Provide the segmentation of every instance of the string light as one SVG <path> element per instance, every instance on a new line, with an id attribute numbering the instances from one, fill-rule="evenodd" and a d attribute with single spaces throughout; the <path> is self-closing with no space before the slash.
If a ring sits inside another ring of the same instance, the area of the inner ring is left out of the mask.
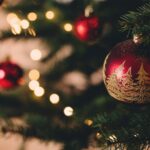
<path id="1" fill-rule="evenodd" d="M 59 95 L 54 93 L 50 95 L 49 99 L 52 104 L 56 104 L 59 103 L 60 99 Z"/>
<path id="2" fill-rule="evenodd" d="M 52 11 L 50 10 L 45 13 L 45 17 L 50 20 L 54 19 L 55 15 L 56 14 Z"/>
<path id="3" fill-rule="evenodd" d="M 64 112 L 65 116 L 69 116 L 68 117 L 72 116 L 74 111 L 72 107 L 68 106 L 64 108 Z"/>
<path id="4" fill-rule="evenodd" d="M 24 19 L 22 20 L 21 20 L 20 24 L 23 29 L 25 29 L 29 28 L 30 23 L 29 22 L 28 20 Z"/>
<path id="5" fill-rule="evenodd" d="M 17 18 L 19 17 L 14 13 L 9 13 L 7 16 L 7 21 L 10 22 L 12 20 L 10 19 Z"/>
<path id="6" fill-rule="evenodd" d="M 16 24 L 12 26 L 14 27 L 11 28 L 11 32 L 15 35 L 20 34 L 22 30 L 21 29 L 20 25 Z"/>
<path id="7" fill-rule="evenodd" d="M 20 34 L 21 33 L 20 20 L 16 14 L 14 13 L 9 13 L 7 16 L 7 22 L 10 24 L 11 28 L 11 32 L 15 35 Z"/>
<path id="8" fill-rule="evenodd" d="M 34 94 L 38 97 L 40 97 L 44 95 L 45 93 L 45 91 L 43 87 L 36 87 L 34 90 Z"/>
<path id="9" fill-rule="evenodd" d="M 117 141 L 117 137 L 113 134 L 114 135 L 109 136 L 109 140 L 112 142 L 116 142 Z"/>
<path id="10" fill-rule="evenodd" d="M 35 90 L 38 86 L 39 88 L 39 82 L 35 80 L 33 80 L 29 82 L 28 87 L 29 85 L 30 90 Z"/>
<path id="11" fill-rule="evenodd" d="M 38 80 L 40 78 L 40 74 L 38 70 L 34 69 L 29 72 L 29 76 L 30 80 Z"/>
<path id="12" fill-rule="evenodd" d="M 11 30 L 12 34 L 17 35 L 17 34 L 13 28 Z"/>
<path id="13" fill-rule="evenodd" d="M 34 12 L 30 12 L 29 14 L 28 12 L 27 18 L 31 21 L 36 21 L 37 19 L 37 14 Z"/>
<path id="14" fill-rule="evenodd" d="M 90 15 L 93 11 L 93 9 L 91 5 L 88 5 L 85 9 L 85 16 L 87 17 L 91 16 Z"/>
<path id="15" fill-rule="evenodd" d="M 38 49 L 33 49 L 30 54 L 31 59 L 37 61 L 41 59 L 42 55 L 41 51 Z"/>
<path id="16" fill-rule="evenodd" d="M 135 133 L 133 136 L 137 138 L 138 137 L 140 136 L 139 133 Z"/>
<path id="17" fill-rule="evenodd" d="M 2 70 L 0 70 L 0 79 L 3 79 L 5 76 L 5 72 Z"/>
<path id="18" fill-rule="evenodd" d="M 67 32 L 71 32 L 73 28 L 72 24 L 68 23 L 64 24 L 64 30 Z"/>
<path id="19" fill-rule="evenodd" d="M 36 33 L 34 29 L 30 28 L 28 30 L 29 34 L 35 37 L 36 35 Z"/>
<path id="20" fill-rule="evenodd" d="M 98 132 L 96 134 L 96 138 L 99 139 L 103 136 Z"/>
<path id="21" fill-rule="evenodd" d="M 134 34 L 133 36 L 133 40 L 135 44 L 139 44 L 142 43 L 143 39 L 142 40 L 142 35 L 140 34 Z"/>
<path id="22" fill-rule="evenodd" d="M 7 22 L 12 26 L 19 23 L 20 21 L 18 17 L 15 13 L 9 13 L 7 16 Z"/>
<path id="23" fill-rule="evenodd" d="M 28 29 L 30 25 L 29 21 L 25 19 L 21 20 L 20 19 L 15 13 L 9 13 L 7 16 L 7 22 L 10 24 L 11 28 L 11 32 L 15 35 L 20 34 L 22 29 Z"/>
<path id="24" fill-rule="evenodd" d="M 84 122 L 86 125 L 91 126 L 93 123 L 94 122 L 90 119 L 86 119 Z"/>

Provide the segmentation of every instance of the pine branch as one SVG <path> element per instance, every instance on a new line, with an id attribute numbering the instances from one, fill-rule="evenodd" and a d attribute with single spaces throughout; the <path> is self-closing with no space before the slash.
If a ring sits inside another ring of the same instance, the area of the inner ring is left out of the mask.
<path id="1" fill-rule="evenodd" d="M 132 111 L 132 107 L 128 108 L 123 108 L 124 106 L 119 107 L 121 108 L 116 108 L 111 114 L 109 113 L 105 113 L 100 115 L 95 119 L 95 123 L 94 127 L 97 128 L 98 131 L 101 135 L 101 139 L 98 141 L 101 141 L 108 145 L 113 145 L 121 143 L 127 146 L 127 147 L 131 147 L 130 143 L 131 144 L 135 146 L 136 144 L 138 148 L 136 149 L 140 149 L 141 145 L 144 145 L 145 148 L 150 142 L 150 126 L 149 121 L 150 123 L 149 116 L 149 110 L 148 112 L 149 107 L 143 107 L 144 111 L 139 111 L 142 110 L 142 107 L 140 108 L 137 107 L 137 110 Z"/>
<path id="2" fill-rule="evenodd" d="M 136 34 L 138 34 L 142 35 L 143 41 L 144 44 L 149 45 L 150 43 L 149 32 L 150 34 L 150 2 L 146 3 L 145 5 L 138 8 L 137 11 L 133 12 L 135 11 L 130 11 L 126 14 L 122 16 L 120 21 L 119 22 L 121 26 L 121 31 L 124 32 L 128 32 L 128 35 L 132 35 L 132 36 Z"/>

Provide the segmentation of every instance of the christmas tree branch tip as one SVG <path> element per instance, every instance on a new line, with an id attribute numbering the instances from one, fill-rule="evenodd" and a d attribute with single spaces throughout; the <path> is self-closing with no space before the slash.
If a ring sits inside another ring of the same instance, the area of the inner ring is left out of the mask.
<path id="1" fill-rule="evenodd" d="M 150 43 L 149 32 L 150 34 L 150 2 L 149 2 L 144 5 L 138 8 L 137 11 L 130 11 L 126 14 L 120 17 L 122 18 L 120 19 L 119 23 L 121 27 L 121 31 L 123 32 L 127 32 L 129 37 L 129 35 L 130 35 L 134 36 L 135 34 L 138 35 L 136 34 L 142 35 L 143 41 L 144 44 L 149 45 Z"/>

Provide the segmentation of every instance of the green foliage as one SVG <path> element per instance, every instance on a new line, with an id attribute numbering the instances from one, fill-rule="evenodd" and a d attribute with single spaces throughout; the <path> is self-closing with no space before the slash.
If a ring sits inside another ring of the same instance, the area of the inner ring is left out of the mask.
<path id="1" fill-rule="evenodd" d="M 105 143 L 108 145 L 115 145 L 120 144 L 120 148 L 122 145 L 122 144 L 130 149 L 131 147 L 131 145 L 135 147 L 136 145 L 136 150 L 140 149 L 141 145 L 144 145 L 144 147 L 149 144 L 150 138 L 150 121 L 149 114 L 150 116 L 149 106 L 136 106 L 129 104 L 119 104 L 112 113 L 107 113 L 107 112 L 97 116 L 96 120 L 95 118 L 95 123 L 94 127 L 97 128 L 97 129 L 102 136 L 100 140 L 100 141 Z"/>
<path id="2" fill-rule="evenodd" d="M 138 8 L 137 11 L 130 11 L 126 14 L 121 17 L 120 23 L 121 27 L 121 31 L 127 31 L 129 36 L 131 33 L 132 37 L 134 35 L 142 35 L 142 37 L 144 44 L 149 45 L 150 43 L 150 39 L 149 35 L 150 31 L 150 3 L 146 3 L 145 5 Z"/>
<path id="3" fill-rule="evenodd" d="M 91 79 L 91 75 L 101 68 L 103 64 L 103 61 L 110 48 L 119 41 L 124 40 L 124 36 L 118 32 L 118 27 L 117 25 L 119 17 L 130 9 L 134 9 L 143 2 L 140 0 L 114 0 L 100 1 L 93 4 L 91 0 L 75 0 L 70 4 L 67 5 L 58 3 L 54 0 L 34 0 L 28 1 L 24 0 L 18 5 L 7 9 L 8 12 L 14 12 L 22 19 L 27 18 L 27 14 L 32 11 L 38 14 L 38 19 L 34 22 L 30 22 L 31 28 L 35 29 L 37 36 L 32 38 L 26 31 L 15 37 L 10 31 L 2 34 L 2 39 L 13 38 L 18 39 L 39 38 L 47 42 L 51 49 L 50 55 L 49 55 L 42 60 L 42 63 L 46 63 L 46 61 L 51 59 L 59 50 L 63 45 L 68 44 L 72 45 L 74 52 L 70 57 L 58 64 L 53 70 L 42 76 L 40 81 L 44 86 L 46 93 L 42 98 L 35 98 L 29 90 L 28 90 L 26 85 L 21 93 L 19 90 L 16 95 L 2 94 L 0 96 L 0 115 L 6 122 L 6 126 L 1 128 L 3 132 L 17 132 L 28 138 L 29 137 L 37 137 L 44 140 L 49 140 L 51 139 L 61 141 L 65 143 L 65 150 L 79 150 L 88 145 L 89 137 L 95 133 L 95 129 L 84 124 L 85 119 L 92 119 L 98 114 L 99 117 L 95 119 L 95 126 L 102 135 L 100 146 L 115 144 L 120 147 L 127 144 L 128 149 L 134 150 L 134 149 L 138 150 L 141 143 L 146 144 L 147 140 L 149 141 L 150 121 L 149 116 L 150 114 L 149 109 L 142 106 L 137 108 L 136 106 L 128 107 L 113 100 L 108 95 L 105 90 L 104 84 L 92 85 L 89 84 L 85 90 L 79 93 L 75 91 L 75 87 L 70 85 L 69 89 L 74 92 L 67 94 L 55 89 L 56 85 L 62 78 L 66 74 L 72 71 L 79 71 L 86 75 L 87 84 Z M 100 18 L 101 28 L 103 32 L 100 36 L 99 40 L 92 44 L 80 41 L 74 36 L 73 32 L 68 33 L 63 30 L 63 24 L 67 22 L 73 23 L 77 18 L 83 14 L 85 8 L 89 3 L 93 5 L 95 14 Z M 149 43 L 149 38 L 148 34 L 150 29 L 149 22 L 149 10 L 150 5 L 146 4 L 135 12 L 130 12 L 122 18 L 122 23 L 121 23 L 123 31 L 127 31 L 132 34 L 139 33 L 143 35 L 145 43 Z M 49 101 L 49 94 L 53 92 L 59 92 L 61 100 L 58 105 L 52 105 Z M 74 116 L 67 118 L 63 113 L 64 106 L 72 106 L 74 109 Z M 17 126 L 9 121 L 14 117 L 18 117 L 25 121 L 28 126 Z M 58 15 L 54 20 L 49 20 L 45 18 L 45 12 L 48 10 L 55 10 Z M 114 141 L 110 141 L 109 136 L 114 135 L 118 138 Z M 98 75 L 101 79 L 101 74 Z"/>

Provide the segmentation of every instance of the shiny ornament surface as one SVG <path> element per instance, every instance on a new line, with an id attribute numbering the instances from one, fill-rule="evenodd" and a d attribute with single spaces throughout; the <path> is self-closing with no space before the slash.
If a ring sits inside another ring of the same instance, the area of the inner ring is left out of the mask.
<path id="1" fill-rule="evenodd" d="M 105 60 L 103 70 L 103 74 L 104 82 L 108 91 L 109 94 L 116 99 L 122 101 L 130 103 L 145 103 L 150 102 L 150 51 L 149 49 L 145 49 L 142 47 L 136 44 L 131 40 L 127 40 L 116 45 L 107 56 Z"/>
<path id="2" fill-rule="evenodd" d="M 99 20 L 97 16 L 91 16 L 87 17 L 83 16 L 78 19 L 76 21 L 74 25 L 74 31 L 75 35 L 79 40 L 84 41 L 93 41 L 97 39 L 99 35 L 99 30 L 100 24 Z"/>
<path id="3" fill-rule="evenodd" d="M 7 61 L 0 64 L 0 88 L 3 89 L 8 89 L 18 86 L 21 78 L 22 78 L 23 74 L 23 70 L 16 64 L 13 63 L 9 61 Z"/>

